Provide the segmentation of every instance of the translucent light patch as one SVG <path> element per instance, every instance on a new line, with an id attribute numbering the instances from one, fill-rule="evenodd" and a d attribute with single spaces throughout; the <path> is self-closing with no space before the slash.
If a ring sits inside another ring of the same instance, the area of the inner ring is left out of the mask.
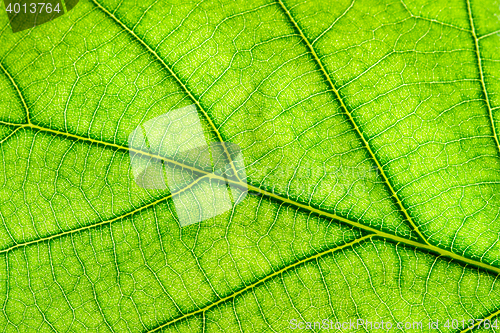
<path id="1" fill-rule="evenodd" d="M 207 144 L 195 105 L 191 105 L 180 109 L 174 110 L 150 120 L 137 127 L 129 136 L 129 145 L 132 170 L 137 186 L 147 189 L 169 189 L 172 194 L 175 208 L 181 226 L 185 226 L 208 219 L 226 212 L 243 200 L 247 194 L 248 190 L 244 163 L 240 148 L 235 144 L 228 142 L 214 142 Z"/>

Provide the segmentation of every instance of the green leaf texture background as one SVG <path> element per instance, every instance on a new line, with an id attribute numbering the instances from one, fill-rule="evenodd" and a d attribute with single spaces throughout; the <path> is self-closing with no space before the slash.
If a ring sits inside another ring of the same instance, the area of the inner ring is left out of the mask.
<path id="1" fill-rule="evenodd" d="M 291 332 L 289 321 L 348 320 L 364 319 L 390 322 L 493 318 L 500 312 L 500 0 L 360 0 L 144 1 L 86 0 L 55 21 L 13 34 L 5 12 L 0 15 L 0 332 Z M 251 195 L 227 213 L 180 229 L 169 191 L 138 188 L 131 171 L 127 137 L 137 126 L 162 114 L 194 103 L 210 141 L 230 141 L 242 148 Z M 440 332 L 458 332 L 463 330 L 440 327 Z M 392 331 L 427 332 L 424 328 Z M 343 330 L 367 333 L 367 328 Z"/>

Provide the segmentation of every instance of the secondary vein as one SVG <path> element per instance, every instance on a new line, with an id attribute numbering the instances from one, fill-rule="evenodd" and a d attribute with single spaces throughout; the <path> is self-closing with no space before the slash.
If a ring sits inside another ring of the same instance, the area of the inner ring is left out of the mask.
<path id="1" fill-rule="evenodd" d="M 230 165 L 237 178 L 239 178 L 236 168 L 229 152 L 219 130 L 215 125 L 208 113 L 201 104 L 200 102 L 188 88 L 175 72 L 172 67 L 167 64 L 158 54 L 155 50 L 154 50 L 145 42 L 131 29 L 117 18 L 116 16 L 95 0 L 91 0 L 98 8 L 114 20 L 119 26 L 125 30 L 154 56 L 170 74 L 181 87 L 183 90 L 196 105 L 202 113 L 210 125 L 212 129 L 216 135 L 224 150 L 224 153 L 228 159 Z"/>
<path id="2" fill-rule="evenodd" d="M 427 245 L 431 245 L 423 235 L 410 216 L 390 182 L 384 170 L 363 134 L 346 105 L 338 90 L 324 67 L 314 48 L 305 35 L 300 27 L 291 14 L 291 13 L 285 5 L 282 0 L 276 0 L 279 4 L 294 27 L 300 35 L 314 59 L 335 96 L 349 120 L 378 169 L 382 177 L 384 182 L 389 189 L 391 194 L 396 201 L 405 218 L 410 224 L 414 230 Z"/>
<path id="3" fill-rule="evenodd" d="M 272 273 L 245 287 L 217 301 L 197 310 L 187 313 L 159 326 L 158 326 L 146 332 L 148 333 L 152 333 L 177 322 L 197 314 L 204 313 L 208 310 L 240 295 L 247 291 L 252 289 L 268 280 L 281 274 L 302 264 L 345 248 L 350 247 L 374 236 L 375 235 L 367 235 L 344 244 L 324 251 L 298 261 Z"/>
<path id="4" fill-rule="evenodd" d="M 472 36 L 474 41 L 476 57 L 478 62 L 478 69 L 479 69 L 482 92 L 485 98 L 491 125 L 495 142 L 499 153 L 500 153 L 500 143 L 494 120 L 493 115 L 493 110 L 490 101 L 484 78 L 482 63 L 482 59 L 480 54 L 479 43 L 479 39 L 476 34 L 475 27 L 473 19 L 471 6 L 470 4 L 470 0 L 466 0 L 469 20 L 470 23 Z"/>
<path id="5" fill-rule="evenodd" d="M 0 68 L 8 78 L 11 83 L 15 89 L 22 104 L 25 110 L 26 115 L 27 119 L 27 122 L 30 123 L 30 118 L 29 109 L 25 100 L 25 99 L 13 77 L 7 70 L 0 61 Z"/>

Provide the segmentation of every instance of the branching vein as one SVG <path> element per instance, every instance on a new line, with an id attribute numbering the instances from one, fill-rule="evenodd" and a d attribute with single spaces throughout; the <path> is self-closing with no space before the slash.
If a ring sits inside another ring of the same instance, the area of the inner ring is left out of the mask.
<path id="1" fill-rule="evenodd" d="M 394 198 L 405 218 L 423 241 L 428 245 L 430 244 L 416 225 L 391 184 L 384 170 L 363 134 L 351 113 L 348 109 L 344 101 L 335 85 L 332 81 L 328 73 L 323 65 L 314 48 L 307 38 L 287 7 L 285 5 L 282 0 L 277 0 L 279 4 L 294 27 L 300 35 L 316 62 L 320 69 L 330 88 L 339 102 L 341 106 L 362 142 L 369 154 L 371 158 L 375 163 L 386 185 L 389 189 L 392 196 Z"/>
<path id="2" fill-rule="evenodd" d="M 479 70 L 482 92 L 485 98 L 492 130 L 494 138 L 499 154 L 500 154 L 500 143 L 494 120 L 493 115 L 492 109 L 488 93 L 485 82 L 481 56 L 480 52 L 479 43 L 479 38 L 477 37 L 474 23 L 473 18 L 470 0 L 466 0 L 467 4 L 467 8 L 469 20 L 470 23 L 472 36 L 474 41 L 475 49 L 476 56 L 478 64 L 478 70 Z"/>

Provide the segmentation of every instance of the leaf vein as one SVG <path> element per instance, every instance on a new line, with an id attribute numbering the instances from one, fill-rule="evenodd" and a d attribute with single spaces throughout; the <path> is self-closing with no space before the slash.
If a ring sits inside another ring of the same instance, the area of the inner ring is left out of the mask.
<path id="1" fill-rule="evenodd" d="M 476 34 L 475 27 L 472 14 L 472 10 L 470 0 L 466 0 L 468 16 L 471 28 L 471 32 L 474 42 L 475 50 L 475 54 L 477 59 L 477 63 L 480 76 L 480 80 L 482 92 L 485 98 L 487 108 L 494 139 L 499 153 L 500 155 L 500 143 L 494 120 L 490 101 L 484 78 L 482 62 L 479 45 L 479 39 Z"/>
<path id="2" fill-rule="evenodd" d="M 125 147 L 115 144 L 90 138 L 84 137 L 70 133 L 66 133 L 32 124 L 25 124 L 20 126 L 50 133 L 54 135 L 69 137 L 76 140 L 80 140 L 89 143 L 98 144 L 121 150 L 132 151 L 165 161 L 182 167 L 205 176 L 230 182 L 239 185 L 244 185 L 248 187 L 248 190 L 259 193 L 267 197 L 323 217 L 339 221 L 351 226 L 361 229 L 397 243 L 402 243 L 413 246 L 425 251 L 430 251 L 459 261 L 466 265 L 468 264 L 488 270 L 496 275 L 500 274 L 500 268 L 442 249 L 436 246 L 415 241 L 386 232 L 374 228 L 357 221 L 352 220 L 323 210 L 282 196 L 273 192 L 270 192 L 250 184 L 243 184 L 240 182 L 218 176 L 185 164 L 162 157 Z M 110 220 L 104 221 L 41 238 L 22 243 L 16 244 L 0 251 L 0 253 L 6 253 L 16 248 L 60 237 L 69 234 L 73 234 L 79 231 L 114 222 L 123 218 L 129 216 L 170 198 L 174 193 L 141 207 Z M 198 181 L 204 177 L 200 177 L 195 181 Z M 195 182 L 186 187 L 182 191 L 186 189 Z"/>
<path id="3" fill-rule="evenodd" d="M 5 74 L 16 91 L 19 98 L 25 110 L 26 116 L 27 118 L 27 122 L 30 123 L 30 115 L 28 106 L 24 97 L 20 90 L 20 89 L 14 78 L 7 70 L 1 62 L 0 63 L 0 68 L 4 74 Z"/>
<path id="4" fill-rule="evenodd" d="M 395 200 L 405 218 L 423 241 L 428 245 L 430 244 L 420 231 L 407 211 L 401 200 L 391 184 L 375 154 L 372 150 L 368 142 L 365 138 L 361 130 L 357 124 L 335 85 L 332 81 L 316 52 L 314 48 L 304 34 L 302 30 L 282 0 L 276 0 L 279 4 L 291 23 L 300 35 L 311 54 L 320 68 L 323 75 L 339 103 L 347 116 L 370 156 L 375 163 L 382 177 L 392 196 Z"/>
<path id="5" fill-rule="evenodd" d="M 204 313 L 208 310 L 229 300 L 233 299 L 237 296 L 242 294 L 247 291 L 253 290 L 253 288 L 274 277 L 279 276 L 283 273 L 292 269 L 302 264 L 323 256 L 348 247 L 351 247 L 368 239 L 375 235 L 371 234 L 359 238 L 352 241 L 316 254 L 298 261 L 282 268 L 237 291 L 227 296 L 200 309 L 191 312 L 171 320 L 164 324 L 149 330 L 148 333 L 154 332 L 187 318 L 200 313 Z"/>

